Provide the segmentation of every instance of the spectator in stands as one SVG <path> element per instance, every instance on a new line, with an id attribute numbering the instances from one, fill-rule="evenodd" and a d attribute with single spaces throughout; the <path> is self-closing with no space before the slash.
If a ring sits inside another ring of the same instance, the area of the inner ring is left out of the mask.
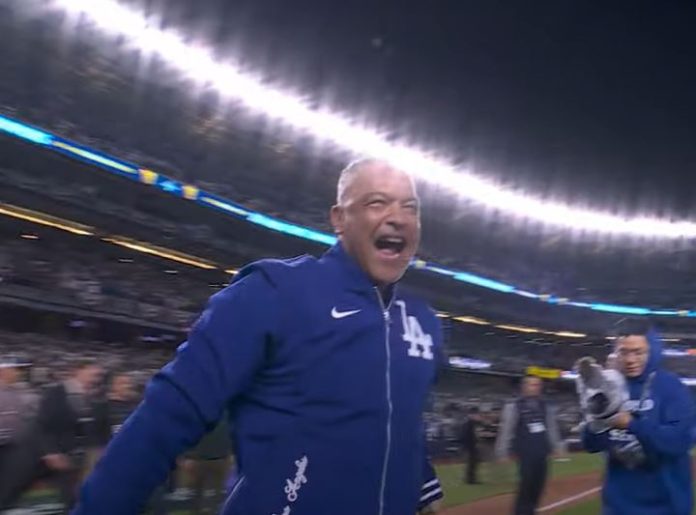
<path id="1" fill-rule="evenodd" d="M 462 429 L 462 446 L 466 455 L 466 474 L 465 479 L 466 483 L 472 485 L 479 484 L 477 473 L 481 458 L 481 451 L 479 447 L 478 435 L 479 427 L 481 423 L 481 419 L 478 407 L 474 406 L 469 408 L 469 412 Z"/>
<path id="2" fill-rule="evenodd" d="M 542 396 L 542 379 L 532 376 L 523 377 L 521 396 L 516 400 L 507 404 L 503 411 L 496 447 L 496 455 L 499 460 L 507 459 L 512 451 L 517 456 L 519 465 L 519 481 L 517 495 L 514 507 L 514 515 L 533 515 L 536 511 L 546 482 L 549 456 L 554 449 L 559 454 L 564 451 L 554 409 L 546 403 Z"/>

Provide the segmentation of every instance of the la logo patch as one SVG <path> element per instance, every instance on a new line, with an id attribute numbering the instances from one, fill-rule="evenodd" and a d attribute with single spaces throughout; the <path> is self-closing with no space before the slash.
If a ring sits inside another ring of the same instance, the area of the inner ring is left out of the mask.
<path id="1" fill-rule="evenodd" d="M 400 308 L 403 327 L 403 338 L 405 342 L 409 343 L 408 356 L 429 360 L 433 360 L 433 351 L 432 353 L 433 341 L 431 335 L 424 333 L 416 317 L 407 315 L 405 302 L 400 300 L 395 302 Z"/>

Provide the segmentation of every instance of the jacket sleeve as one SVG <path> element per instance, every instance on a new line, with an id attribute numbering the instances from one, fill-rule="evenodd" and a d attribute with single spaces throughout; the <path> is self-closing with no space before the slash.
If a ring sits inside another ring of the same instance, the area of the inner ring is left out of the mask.
<path id="1" fill-rule="evenodd" d="M 661 409 L 657 417 L 635 417 L 629 425 L 629 431 L 636 436 L 648 455 L 656 457 L 672 457 L 687 453 L 691 447 L 694 418 L 694 412 L 691 398 L 686 386 L 675 377 L 672 382 L 667 384 L 669 391 L 660 396 Z"/>
<path id="2" fill-rule="evenodd" d="M 442 499 L 444 495 L 438 478 L 435 470 L 431 463 L 429 458 L 426 453 L 424 456 L 424 461 L 423 465 L 424 469 L 424 481 L 420 496 L 418 508 L 419 511 L 423 510 L 428 506 L 440 499 Z"/>
<path id="3" fill-rule="evenodd" d="M 607 431 L 600 433 L 594 433 L 590 430 L 589 425 L 586 424 L 582 429 L 582 445 L 585 450 L 590 453 L 596 453 L 608 450 L 609 446 L 609 432 Z"/>
<path id="4" fill-rule="evenodd" d="M 505 459 L 510 455 L 512 440 L 514 436 L 514 429 L 517 423 L 517 409 L 515 404 L 511 402 L 505 405 L 501 415 L 495 447 L 495 455 L 497 459 Z"/>
<path id="5" fill-rule="evenodd" d="M 80 500 L 72 515 L 140 513 L 151 492 L 164 481 L 169 471 L 174 467 L 177 456 L 197 443 L 205 432 L 213 427 L 219 419 L 226 404 L 247 390 L 264 362 L 267 343 L 272 338 L 280 311 L 277 292 L 262 271 L 252 272 L 212 297 L 206 309 L 192 329 L 187 341 L 179 347 L 175 359 L 154 376 L 147 388 L 144 400 L 109 444 L 103 457 L 82 488 Z"/>

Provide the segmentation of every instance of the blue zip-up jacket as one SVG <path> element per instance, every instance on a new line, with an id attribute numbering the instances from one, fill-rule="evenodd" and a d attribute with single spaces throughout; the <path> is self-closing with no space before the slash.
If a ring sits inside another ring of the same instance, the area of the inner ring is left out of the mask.
<path id="1" fill-rule="evenodd" d="M 650 353 L 645 371 L 640 377 L 627 379 L 631 399 L 623 409 L 633 412 L 633 420 L 626 431 L 616 429 L 596 435 L 585 428 L 583 435 L 583 446 L 590 452 L 607 452 L 607 469 L 603 493 L 604 515 L 691 515 L 693 501 L 690 452 L 694 419 L 693 402 L 687 388 L 677 376 L 660 368 L 663 344 L 655 331 L 650 331 L 647 336 L 650 346 Z M 614 450 L 638 440 L 645 457 L 644 463 L 634 468 L 628 467 L 615 456 Z"/>
<path id="2" fill-rule="evenodd" d="M 432 468 L 427 461 L 422 415 L 441 353 L 441 327 L 434 313 L 423 303 L 395 287 L 385 302 L 364 272 L 339 244 L 321 258 L 303 257 L 287 261 L 264 260 L 244 268 L 231 286 L 213 296 L 174 360 L 157 373 L 148 386 L 144 400 L 115 437 L 83 487 L 75 515 L 139 514 L 152 490 L 162 482 L 180 454 L 194 445 L 227 408 L 235 434 L 238 480 L 221 510 L 224 515 L 414 515 L 422 498 L 433 499 L 442 496 Z"/>

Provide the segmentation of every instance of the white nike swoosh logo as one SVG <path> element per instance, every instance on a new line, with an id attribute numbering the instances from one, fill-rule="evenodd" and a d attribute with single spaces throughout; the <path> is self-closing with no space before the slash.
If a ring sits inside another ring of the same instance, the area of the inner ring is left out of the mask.
<path id="1" fill-rule="evenodd" d="M 334 307 L 332 310 L 331 314 L 334 319 L 341 319 L 358 313 L 362 310 L 339 311 Z"/>

